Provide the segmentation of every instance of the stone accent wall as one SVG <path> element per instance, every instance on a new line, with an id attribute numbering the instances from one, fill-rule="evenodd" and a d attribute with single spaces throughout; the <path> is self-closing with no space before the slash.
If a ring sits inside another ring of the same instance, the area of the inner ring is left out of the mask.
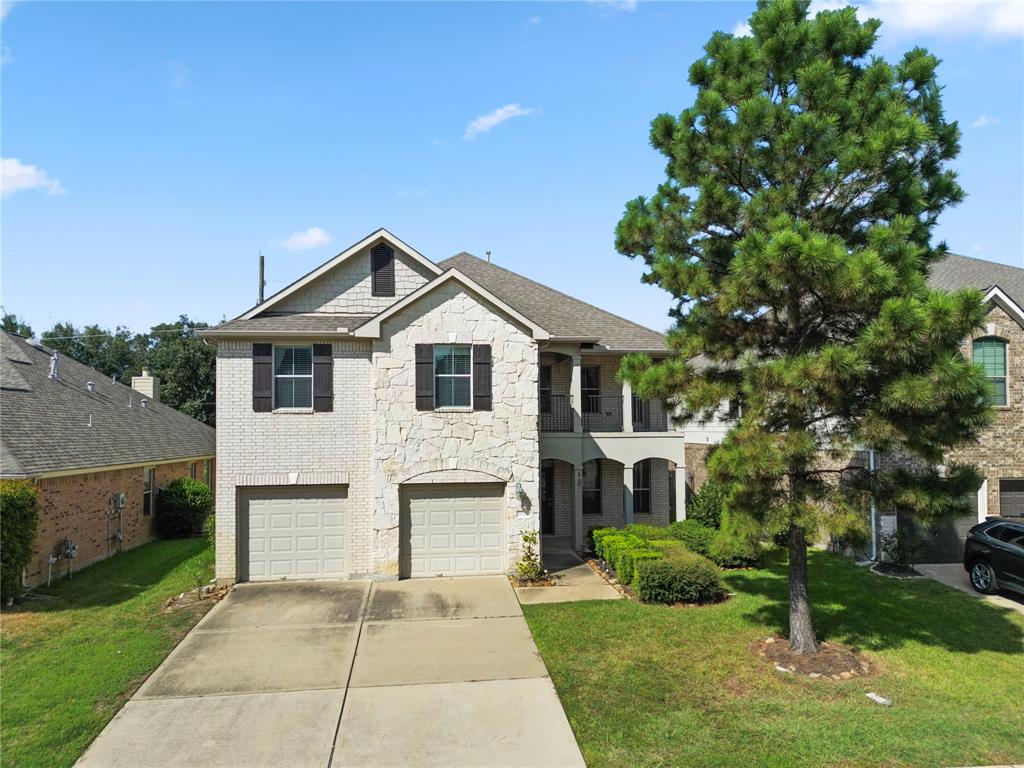
<path id="1" fill-rule="evenodd" d="M 33 557 L 26 569 L 26 580 L 31 587 L 46 582 L 49 555 L 57 550 L 65 538 L 70 538 L 77 547 L 77 556 L 73 562 L 73 572 L 108 556 L 108 540 L 110 554 L 133 548 L 153 539 L 152 517 L 143 514 L 143 466 L 99 472 L 87 472 L 53 478 L 43 478 L 36 481 L 39 503 L 39 521 Z M 196 478 L 202 480 L 202 459 L 195 459 L 154 465 L 154 492 L 177 478 L 190 476 L 189 465 L 193 461 L 197 463 Z M 111 497 L 118 492 L 126 493 L 126 505 L 121 515 L 123 541 L 120 545 L 113 537 L 117 530 L 117 516 L 111 518 L 108 537 L 108 513 Z M 53 578 L 63 577 L 67 572 L 67 560 L 54 563 Z"/>
<path id="2" fill-rule="evenodd" d="M 432 279 L 434 275 L 420 264 L 396 249 L 395 256 L 395 297 L 377 297 L 372 295 L 371 265 L 370 254 L 371 246 L 351 257 L 310 284 L 273 306 L 273 311 L 292 312 L 314 312 L 360 314 L 375 314 L 387 308 Z"/>
<path id="3" fill-rule="evenodd" d="M 688 485 L 692 493 L 697 493 L 708 477 L 706 463 L 707 457 L 714 445 L 688 442 L 685 446 L 685 467 L 691 479 Z"/>
<path id="4" fill-rule="evenodd" d="M 219 341 L 217 349 L 217 448 L 219 476 L 217 486 L 217 545 L 216 578 L 223 583 L 231 583 L 237 578 L 236 563 L 237 546 L 236 529 L 239 490 L 248 487 L 291 485 L 348 485 L 348 529 L 350 576 L 372 573 L 371 522 L 372 475 L 371 470 L 373 436 L 370 431 L 372 406 L 371 343 L 359 339 L 332 342 L 334 402 L 332 413 L 294 412 L 255 413 L 252 409 L 252 341 Z"/>
<path id="5" fill-rule="evenodd" d="M 374 399 L 371 433 L 373 478 L 372 549 L 375 578 L 397 577 L 399 560 L 399 514 L 400 484 L 412 466 L 450 470 L 482 470 L 507 480 L 506 505 L 507 568 L 511 569 L 519 557 L 521 532 L 539 529 L 539 465 L 537 377 L 537 346 L 524 330 L 454 283 L 448 283 L 386 321 L 382 329 L 384 337 L 372 346 L 372 392 Z M 416 343 L 491 344 L 493 411 L 462 409 L 416 411 L 414 350 Z M 524 498 L 519 498 L 514 489 L 516 482 L 523 484 Z"/>

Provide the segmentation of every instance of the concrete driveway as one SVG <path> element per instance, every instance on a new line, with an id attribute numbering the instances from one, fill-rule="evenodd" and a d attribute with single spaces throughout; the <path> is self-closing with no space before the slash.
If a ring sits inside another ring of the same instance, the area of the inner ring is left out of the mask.
<path id="1" fill-rule="evenodd" d="M 584 766 L 581 754 L 508 581 L 503 576 L 394 582 L 295 582 L 239 586 L 207 614 L 100 734 L 77 764 L 86 767 L 202 766 L 206 768 L 286 766 Z"/>
<path id="2" fill-rule="evenodd" d="M 951 564 L 929 564 L 915 565 L 915 569 L 922 574 L 945 585 L 953 588 L 977 598 L 985 600 L 995 605 L 1024 613 L 1024 597 L 1007 591 L 994 595 L 986 595 L 979 593 L 972 588 L 966 571 L 960 563 Z"/>

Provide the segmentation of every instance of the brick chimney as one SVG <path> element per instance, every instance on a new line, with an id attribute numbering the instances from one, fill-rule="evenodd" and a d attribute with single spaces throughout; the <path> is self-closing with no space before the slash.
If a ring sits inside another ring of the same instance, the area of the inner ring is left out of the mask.
<path id="1" fill-rule="evenodd" d="M 133 376 L 131 386 L 134 390 L 144 395 L 154 402 L 160 402 L 160 382 L 158 378 L 151 376 L 148 368 L 143 368 L 140 376 Z"/>

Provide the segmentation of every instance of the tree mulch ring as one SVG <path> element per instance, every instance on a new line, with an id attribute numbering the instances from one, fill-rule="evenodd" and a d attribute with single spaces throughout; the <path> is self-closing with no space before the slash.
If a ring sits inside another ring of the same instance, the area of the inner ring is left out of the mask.
<path id="1" fill-rule="evenodd" d="M 791 650 L 787 639 L 779 637 L 770 637 L 765 640 L 753 643 L 750 647 L 752 653 L 773 663 L 776 672 L 783 674 L 798 674 L 811 678 L 838 681 L 870 676 L 876 672 L 876 668 L 861 656 L 848 648 L 837 644 L 826 642 L 820 643 L 820 651 L 816 654 L 797 654 Z"/>
<path id="2" fill-rule="evenodd" d="M 869 569 L 872 573 L 890 578 L 901 579 L 909 579 L 924 578 L 926 577 L 911 566 L 898 565 L 894 563 L 886 562 L 876 562 Z"/>

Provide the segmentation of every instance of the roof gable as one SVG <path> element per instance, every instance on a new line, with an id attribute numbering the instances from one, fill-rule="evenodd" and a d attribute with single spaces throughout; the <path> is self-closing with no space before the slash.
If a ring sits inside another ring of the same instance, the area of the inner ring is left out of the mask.
<path id="1" fill-rule="evenodd" d="M 246 320 L 271 311 L 295 311 L 294 307 L 289 308 L 287 300 L 294 297 L 300 292 L 323 278 L 354 257 L 381 242 L 385 242 L 395 249 L 397 258 L 399 253 L 406 255 L 412 262 L 428 274 L 432 276 L 440 275 L 444 270 L 386 230 L 381 228 L 367 236 L 276 293 L 260 304 L 256 305 L 235 319 Z"/>

